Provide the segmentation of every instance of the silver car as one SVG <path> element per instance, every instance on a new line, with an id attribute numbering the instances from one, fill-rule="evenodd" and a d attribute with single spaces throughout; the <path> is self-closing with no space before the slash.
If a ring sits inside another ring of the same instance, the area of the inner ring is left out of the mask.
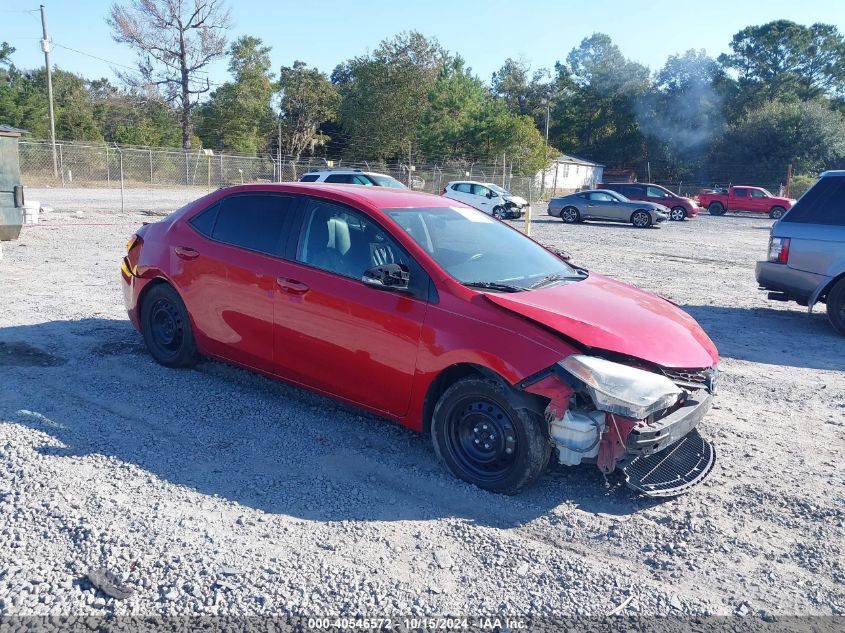
<path id="1" fill-rule="evenodd" d="M 768 298 L 774 300 L 795 301 L 811 310 L 818 301 L 825 303 L 828 316 L 832 324 L 840 333 L 845 334 L 845 170 L 824 172 L 819 179 L 771 229 L 767 261 L 756 262 L 756 278 L 761 288 L 769 291 Z"/>
<path id="2" fill-rule="evenodd" d="M 548 215 L 558 217 L 566 223 L 575 223 L 587 220 L 600 220 L 630 223 L 639 228 L 646 228 L 665 221 L 669 218 L 669 209 L 659 204 L 641 201 L 632 201 L 616 191 L 601 189 L 584 191 L 561 197 L 552 198 L 548 205 Z"/>

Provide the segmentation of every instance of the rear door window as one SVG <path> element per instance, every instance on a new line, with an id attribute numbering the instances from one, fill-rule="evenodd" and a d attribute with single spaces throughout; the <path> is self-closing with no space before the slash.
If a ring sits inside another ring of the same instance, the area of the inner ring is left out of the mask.
<path id="1" fill-rule="evenodd" d="M 315 182 L 318 180 L 319 176 L 318 174 L 307 174 L 309 175 L 304 175 L 300 180 L 300 182 Z"/>
<path id="2" fill-rule="evenodd" d="M 212 239 L 230 245 L 274 256 L 281 256 L 283 252 L 283 240 L 287 235 L 292 217 L 292 209 L 294 202 L 293 197 L 271 194 L 243 194 L 231 196 L 220 202 L 211 235 Z"/>
<path id="3" fill-rule="evenodd" d="M 328 183 L 349 184 L 352 183 L 352 178 L 350 175 L 342 174 L 332 174 L 326 177 L 325 182 Z"/>
<path id="4" fill-rule="evenodd" d="M 822 178 L 808 191 L 801 197 L 795 205 L 784 217 L 782 221 L 802 223 L 841 226 L 845 226 L 845 177 L 834 176 Z"/>
<path id="5" fill-rule="evenodd" d="M 457 183 L 453 188 L 455 191 L 463 193 L 471 193 L 471 185 L 467 183 Z"/>
<path id="6" fill-rule="evenodd" d="M 633 198 L 642 197 L 643 193 L 641 188 L 633 185 L 626 185 L 621 188 L 621 193 L 627 197 Z"/>
<path id="7" fill-rule="evenodd" d="M 748 189 L 737 188 L 735 189 L 734 190 L 734 196 L 737 197 L 744 198 L 748 196 Z"/>

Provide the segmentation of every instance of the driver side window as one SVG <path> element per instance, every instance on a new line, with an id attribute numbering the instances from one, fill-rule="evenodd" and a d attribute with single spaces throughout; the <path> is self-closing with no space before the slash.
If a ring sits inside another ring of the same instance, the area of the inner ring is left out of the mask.
<path id="1" fill-rule="evenodd" d="M 407 266 L 411 274 L 410 287 L 416 296 L 428 296 L 428 278 L 424 271 L 384 229 L 362 213 L 345 206 L 325 201 L 312 199 L 308 204 L 300 236 L 296 261 L 333 273 L 360 281 L 366 270 L 376 266 L 394 263 Z"/>
<path id="2" fill-rule="evenodd" d="M 483 197 L 488 197 L 491 192 L 491 190 L 486 187 L 479 185 L 472 185 L 472 194 Z"/>
<path id="3" fill-rule="evenodd" d="M 750 190 L 751 197 L 754 198 L 764 198 L 765 196 L 762 191 L 756 190 Z"/>

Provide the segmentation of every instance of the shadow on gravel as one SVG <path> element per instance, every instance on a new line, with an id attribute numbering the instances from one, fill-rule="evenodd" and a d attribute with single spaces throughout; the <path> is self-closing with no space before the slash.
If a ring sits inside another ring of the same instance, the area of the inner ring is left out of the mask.
<path id="1" fill-rule="evenodd" d="M 845 365 L 845 339 L 833 329 L 824 312 L 824 305 L 817 306 L 812 315 L 808 315 L 805 309 L 796 306 L 792 309 L 750 308 L 692 305 L 680 306 L 697 320 L 711 338 L 719 350 L 720 356 L 767 364 L 826 370 L 842 370 Z"/>
<path id="2" fill-rule="evenodd" d="M 6 363 L 0 384 L 0 422 L 21 425 L 55 437 L 35 449 L 45 456 L 78 466 L 78 456 L 103 455 L 119 461 L 104 467 L 101 477 L 126 482 L 127 463 L 137 465 L 143 472 L 134 476 L 136 482 L 152 483 L 152 477 L 273 514 L 282 514 L 318 521 L 366 520 L 427 520 L 454 516 L 497 527 L 522 526 L 560 506 L 613 515 L 627 515 L 659 502 L 640 498 L 611 476 L 609 490 L 595 466 L 553 470 L 536 486 L 513 498 L 487 493 L 452 478 L 437 462 L 429 438 L 385 420 L 294 387 L 216 362 L 202 362 L 193 370 L 171 370 L 158 365 L 142 350 L 141 338 L 126 321 L 87 318 L 79 321 L 60 321 L 0 329 L 0 342 L 8 350 L 26 342 L 27 354 L 43 348 L 68 360 L 63 366 Z"/>

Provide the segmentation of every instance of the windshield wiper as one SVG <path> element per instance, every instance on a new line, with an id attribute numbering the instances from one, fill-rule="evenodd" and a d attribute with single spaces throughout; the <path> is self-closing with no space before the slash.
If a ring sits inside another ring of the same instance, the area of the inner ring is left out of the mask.
<path id="1" fill-rule="evenodd" d="M 521 292 L 527 290 L 524 287 L 501 283 L 484 281 L 470 281 L 461 283 L 465 286 L 475 288 L 486 289 L 503 292 Z"/>
<path id="2" fill-rule="evenodd" d="M 575 270 L 581 274 L 575 276 L 567 275 L 559 273 L 555 273 L 547 275 L 529 286 L 529 289 L 536 289 L 554 282 L 561 281 L 581 280 L 586 276 L 586 272 L 582 272 L 577 269 Z"/>

